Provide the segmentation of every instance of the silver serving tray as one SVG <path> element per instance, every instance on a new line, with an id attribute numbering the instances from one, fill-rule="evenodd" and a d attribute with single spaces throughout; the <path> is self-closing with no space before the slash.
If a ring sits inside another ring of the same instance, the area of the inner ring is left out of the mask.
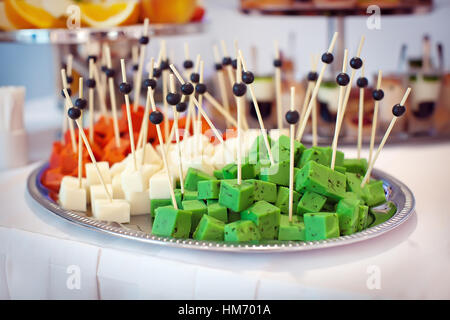
<path id="1" fill-rule="evenodd" d="M 258 244 L 237 244 L 207 241 L 199 241 L 191 239 L 175 239 L 151 235 L 151 224 L 150 215 L 131 217 L 131 224 L 122 224 L 111 222 L 99 221 L 87 216 L 83 213 L 63 209 L 58 204 L 48 197 L 47 189 L 40 182 L 42 174 L 49 164 L 46 164 L 35 169 L 28 178 L 27 187 L 29 193 L 33 199 L 51 214 L 61 217 L 79 226 L 114 236 L 151 244 L 190 249 L 216 251 L 250 253 L 303 251 L 340 246 L 354 243 L 374 238 L 394 229 L 404 222 L 412 215 L 415 204 L 415 199 L 410 189 L 400 181 L 380 170 L 373 169 L 373 177 L 383 180 L 387 200 L 392 201 L 397 207 L 397 211 L 392 218 L 383 223 L 354 234 L 331 239 L 310 242 L 292 241 L 275 241 Z"/>

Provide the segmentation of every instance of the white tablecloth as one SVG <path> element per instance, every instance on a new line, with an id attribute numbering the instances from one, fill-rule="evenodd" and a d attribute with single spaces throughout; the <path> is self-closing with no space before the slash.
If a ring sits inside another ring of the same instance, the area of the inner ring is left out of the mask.
<path id="1" fill-rule="evenodd" d="M 395 230 L 372 240 L 346 246 L 314 251 L 283 254 L 242 254 L 203 252 L 136 243 L 82 228 L 55 216 L 40 208 L 26 193 L 26 177 L 40 163 L 0 173 L 0 298 L 24 298 L 59 299 L 63 298 L 110 299 L 123 298 L 220 299 L 381 298 L 450 298 L 450 210 L 447 203 L 450 177 L 450 142 L 430 145 L 386 146 L 376 165 L 406 183 L 414 193 L 417 201 L 415 214 L 405 223 Z M 355 150 L 344 149 L 350 157 Z M 43 147 L 36 144 L 30 147 L 37 150 Z"/>

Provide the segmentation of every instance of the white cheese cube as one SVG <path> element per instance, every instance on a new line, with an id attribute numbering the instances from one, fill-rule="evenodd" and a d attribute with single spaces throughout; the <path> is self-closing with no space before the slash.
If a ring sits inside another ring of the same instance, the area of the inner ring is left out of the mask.
<path id="1" fill-rule="evenodd" d="M 112 177 L 114 177 L 122 172 L 123 172 L 126 167 L 127 164 L 126 161 L 122 161 L 113 164 L 110 169 L 110 173 Z"/>
<path id="2" fill-rule="evenodd" d="M 87 211 L 87 196 L 85 187 L 79 188 L 77 184 L 74 188 L 67 183 L 61 185 L 59 192 L 59 202 L 64 209 L 85 212 Z"/>
<path id="3" fill-rule="evenodd" d="M 149 214 L 150 212 L 150 199 L 148 190 L 147 190 L 143 192 L 125 192 L 125 199 L 129 202 L 130 206 L 130 213 L 133 217 L 133 215 L 138 215 Z"/>
<path id="4" fill-rule="evenodd" d="M 93 216 L 98 220 L 115 222 L 120 223 L 130 223 L 130 204 L 126 200 L 116 199 L 111 201 L 107 199 L 97 199 L 94 203 L 94 208 L 95 208 Z"/>
<path id="5" fill-rule="evenodd" d="M 127 165 L 126 169 L 122 172 L 121 177 L 122 190 L 129 192 L 143 192 L 147 190 L 149 186 L 149 181 L 150 177 L 160 170 L 160 166 L 152 164 L 145 164 L 142 166 L 138 166 L 136 171 L 132 162 Z"/>
<path id="6" fill-rule="evenodd" d="M 169 199 L 171 198 L 169 182 L 168 181 L 167 173 L 164 171 L 159 171 L 159 172 L 153 175 L 149 180 L 149 191 L 150 199 Z M 171 178 L 172 186 L 175 187 L 175 180 L 173 176 Z"/>
<path id="7" fill-rule="evenodd" d="M 145 161 L 146 164 L 162 164 L 162 159 L 160 155 L 150 143 L 147 143 L 145 147 Z M 143 150 L 144 148 L 139 148 L 141 149 L 136 150 L 136 158 L 138 162 L 138 163 L 142 163 Z M 128 158 L 132 158 L 131 153 L 130 155 L 129 153 Z"/>
<path id="8" fill-rule="evenodd" d="M 79 181 L 77 177 L 68 176 L 64 176 L 61 182 L 60 190 L 68 187 L 69 188 L 78 188 L 79 186 Z M 91 203 L 90 202 L 90 193 L 89 186 L 88 186 L 86 178 L 82 178 L 82 187 L 86 190 L 86 194 L 87 204 Z"/>
<path id="9" fill-rule="evenodd" d="M 122 190 L 121 174 L 118 174 L 114 176 L 112 180 L 113 196 L 114 199 L 125 199 L 125 195 L 123 189 Z"/>
<path id="10" fill-rule="evenodd" d="M 85 167 L 86 169 L 86 173 L 87 185 L 89 186 L 101 184 L 101 182 L 96 170 L 96 169 L 93 163 L 86 163 Z M 112 180 L 108 162 L 97 162 L 98 167 L 103 179 L 105 183 L 106 184 L 110 184 Z"/>
<path id="11" fill-rule="evenodd" d="M 95 201 L 99 199 L 108 199 L 108 197 L 104 188 L 103 185 L 94 185 L 90 186 L 90 193 L 91 201 L 92 213 L 95 214 Z M 111 197 L 113 197 L 113 189 L 111 184 L 107 184 L 109 185 L 106 185 L 108 192 Z"/>

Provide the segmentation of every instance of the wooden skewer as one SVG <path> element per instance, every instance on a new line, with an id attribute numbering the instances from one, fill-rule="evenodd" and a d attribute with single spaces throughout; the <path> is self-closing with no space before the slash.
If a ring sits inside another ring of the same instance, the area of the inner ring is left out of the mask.
<path id="1" fill-rule="evenodd" d="M 75 136 L 75 132 L 73 123 L 70 118 L 67 117 L 67 113 L 69 106 L 66 100 L 65 107 L 65 113 L 64 117 L 68 119 L 67 120 L 69 125 L 70 138 L 71 136 L 72 149 L 73 153 L 77 153 L 77 144 Z M 63 89 L 68 89 L 67 77 L 65 69 L 61 69 L 61 74 L 63 86 Z M 65 136 L 65 131 L 63 131 L 62 135 Z"/>
<path id="2" fill-rule="evenodd" d="M 114 80 L 113 77 L 109 77 L 108 80 L 109 89 L 110 95 L 111 106 L 113 119 L 113 125 L 115 137 L 115 143 L 117 148 L 121 147 L 120 146 L 120 136 L 118 122 L 117 108 L 116 101 L 114 84 Z M 105 49 L 106 47 L 106 54 L 107 66 L 110 70 L 112 68 L 111 55 L 109 45 L 106 44 Z"/>
<path id="3" fill-rule="evenodd" d="M 343 102 L 346 86 L 342 86 L 340 84 L 339 94 L 338 107 L 336 120 L 334 136 L 332 146 L 332 150 L 331 169 L 334 170 L 335 164 L 336 154 L 339 134 L 340 132 L 340 127 L 342 122 L 340 121 L 341 117 L 343 118 L 342 112 L 343 113 L 344 112 L 343 107 Z M 346 48 L 344 52 L 344 57 L 342 69 L 342 73 L 346 73 L 347 67 L 348 51 Z M 351 86 L 351 85 L 350 81 L 347 85 L 347 86 Z"/>
<path id="4" fill-rule="evenodd" d="M 231 123 L 232 125 L 237 127 L 237 122 L 227 110 L 221 105 L 220 104 L 212 95 L 207 92 L 206 91 L 203 95 L 208 102 L 219 112 L 220 112 L 223 117 L 224 115 L 224 117 L 228 123 Z"/>
<path id="5" fill-rule="evenodd" d="M 73 58 L 73 55 L 71 54 L 69 54 L 67 60 L 67 76 L 71 77 L 72 75 Z"/>
<path id="6" fill-rule="evenodd" d="M 363 126 L 364 110 L 364 88 L 360 88 L 359 91 L 359 99 L 358 120 L 358 130 L 357 151 L 357 159 L 359 160 L 361 156 Z M 361 68 L 361 77 L 364 77 L 364 62 Z"/>
<path id="7" fill-rule="evenodd" d="M 196 145 L 198 149 L 203 144 L 201 143 L 202 129 L 202 119 L 200 111 L 199 113 L 198 111 L 196 120 L 197 124 L 197 137 L 198 141 Z M 203 83 L 204 81 L 204 63 L 203 59 L 200 63 L 200 69 L 199 75 L 200 75 L 199 79 L 199 83 Z M 198 94 L 198 95 L 197 99 L 199 104 L 203 109 L 203 94 Z"/>
<path id="8" fill-rule="evenodd" d="M 259 105 L 255 93 L 254 95 L 253 87 L 253 83 L 250 84 L 246 86 L 248 87 L 251 96 L 256 113 L 260 128 L 266 148 L 267 149 L 271 165 L 274 165 L 274 161 L 270 145 L 268 139 L 267 132 L 264 125 L 264 122 L 261 115 Z M 247 67 L 241 50 L 238 51 L 240 60 L 242 63 L 243 70 L 247 72 Z"/>
<path id="9" fill-rule="evenodd" d="M 103 78 L 101 82 L 101 79 L 100 79 L 98 67 L 95 62 L 93 62 L 94 68 L 94 77 L 96 84 L 97 93 L 99 98 L 101 111 L 102 115 L 106 118 L 108 118 L 108 113 L 106 105 L 106 101 L 105 99 L 106 93 Z M 102 77 L 105 76 L 103 73 Z"/>
<path id="10" fill-rule="evenodd" d="M 168 183 L 170 191 L 172 202 L 175 209 L 178 209 L 178 206 L 176 200 L 171 178 L 172 178 L 168 164 L 167 157 L 164 146 L 164 142 L 161 130 L 160 124 L 156 125 L 157 134 L 160 146 L 161 153 L 166 173 L 167 173 Z M 148 94 L 150 104 L 151 104 L 152 111 L 156 111 L 156 106 L 152 92 L 151 91 L 152 91 L 151 87 L 148 87 L 148 92 L 149 90 L 152 94 Z"/>
<path id="11" fill-rule="evenodd" d="M 176 143 L 178 154 L 179 171 L 180 179 L 180 184 L 181 194 L 184 194 L 184 182 L 183 173 L 182 158 L 181 153 L 180 140 L 178 128 L 178 113 L 176 109 L 176 106 L 172 106 L 174 117 L 173 127 L 174 129 L 176 139 Z M 170 92 L 172 93 L 176 93 L 174 75 L 170 73 Z"/>
<path id="12" fill-rule="evenodd" d="M 290 159 L 289 182 L 289 219 L 290 223 L 292 221 L 293 207 L 293 200 L 294 178 L 294 150 L 295 152 L 294 146 L 295 124 L 290 124 Z M 290 111 L 294 111 L 295 109 L 295 87 L 293 86 L 291 87 L 290 104 Z"/>
<path id="13" fill-rule="evenodd" d="M 140 50 L 138 69 L 136 75 L 136 82 L 134 86 L 134 94 L 133 107 L 134 111 L 137 111 L 139 105 L 139 101 L 141 89 L 142 75 L 145 56 L 145 52 L 146 46 L 145 44 L 141 44 L 139 48 Z M 143 36 L 147 37 L 148 35 L 148 30 L 149 20 L 147 17 L 144 21 L 144 27 Z"/>
<path id="14" fill-rule="evenodd" d="M 324 75 L 328 64 L 324 63 L 323 63 L 322 67 L 315 85 L 313 91 L 311 95 L 310 101 L 306 110 L 305 115 L 302 120 L 300 124 L 299 130 L 297 136 L 297 140 L 301 141 L 307 122 L 316 98 Z M 336 42 L 338 34 L 339 33 L 335 32 L 328 49 L 327 52 L 330 53 L 332 52 Z"/>
<path id="15" fill-rule="evenodd" d="M 164 126 L 164 133 L 165 141 L 168 141 L 169 135 L 169 127 L 168 108 L 168 104 L 165 98 L 163 100 Z M 162 83 L 163 97 L 166 97 L 168 92 L 168 70 L 162 70 Z M 165 60 L 167 59 L 167 52 L 166 41 L 162 39 L 161 43 L 162 51 L 162 59 Z"/>
<path id="16" fill-rule="evenodd" d="M 131 115 L 130 104 L 129 96 L 128 94 L 124 94 L 124 95 L 126 106 L 127 119 L 129 132 L 130 140 L 131 151 L 133 160 L 134 168 L 135 172 L 137 169 L 137 165 L 135 147 L 134 137 L 134 133 Z M 122 78 L 123 83 L 127 83 L 127 81 L 125 63 L 124 59 L 120 59 L 121 64 Z"/>
<path id="17" fill-rule="evenodd" d="M 78 138 L 78 177 L 79 187 L 81 190 L 82 186 L 82 146 L 83 144 L 80 132 L 79 133 Z M 83 100 L 83 79 L 81 76 L 79 79 L 79 98 Z M 79 110 L 81 111 L 80 119 L 80 123 L 81 127 L 79 127 L 79 131 L 84 129 L 83 128 L 83 110 Z"/>
<path id="18" fill-rule="evenodd" d="M 150 95 L 154 94 L 152 87 L 148 87 L 147 94 L 146 103 L 144 113 L 144 117 L 143 121 L 141 125 L 142 132 L 142 136 L 139 140 L 139 142 L 143 149 L 143 152 L 141 165 L 144 165 L 145 161 L 145 155 L 147 142 L 148 132 L 148 124 L 150 112 Z M 150 63 L 149 78 L 150 80 L 153 76 L 154 64 L 154 58 L 152 57 Z"/>
<path id="19" fill-rule="evenodd" d="M 241 109 L 242 115 L 242 120 L 243 118 L 242 124 L 243 122 L 243 127 L 245 130 L 249 130 L 249 126 L 247 118 L 247 111 L 245 107 L 245 102 L 243 104 L 243 108 Z M 235 38 L 234 42 L 234 46 L 235 50 L 236 61 L 238 61 L 239 51 L 238 41 Z M 237 81 L 242 81 L 242 79 L 237 79 Z M 242 56 L 240 59 L 240 60 L 242 64 Z M 245 100 L 245 99 L 243 100 L 244 102 Z"/>
<path id="20" fill-rule="evenodd" d="M 237 121 L 238 123 L 237 130 L 237 183 L 240 185 L 242 181 L 242 164 L 241 153 L 242 145 L 241 147 L 242 139 L 241 135 L 242 133 L 242 129 L 241 124 L 243 97 L 236 97 L 237 101 Z M 240 56 L 239 58 L 238 56 L 237 61 L 236 80 L 240 82 L 242 78 L 242 66 Z"/>
<path id="21" fill-rule="evenodd" d="M 220 90 L 222 103 L 228 114 L 230 110 L 230 107 L 227 93 L 225 83 L 225 78 L 224 73 L 222 69 L 216 71 L 218 79 L 219 88 Z M 220 60 L 219 50 L 216 44 L 215 46 L 214 44 L 213 48 L 215 63 L 218 65 L 222 65 L 221 61 Z M 230 120 L 226 118 L 226 126 L 228 127 L 230 124 Z"/>
<path id="22" fill-rule="evenodd" d="M 369 163 L 369 167 L 365 175 L 361 184 L 362 189 L 369 180 L 375 163 L 391 132 L 395 124 L 398 117 L 394 115 L 386 131 L 374 156 L 373 160 Z M 400 103 L 401 106 L 404 106 L 412 88 L 408 88 L 403 97 Z"/>
<path id="23" fill-rule="evenodd" d="M 317 101 L 316 99 L 313 103 L 312 114 L 311 113 L 312 125 L 312 144 L 313 146 L 317 146 L 318 142 L 318 137 L 317 108 Z M 319 59 L 318 55 L 314 55 L 312 58 L 311 65 L 311 70 L 316 73 Z M 311 89 L 314 85 L 314 81 L 311 81 L 312 83 Z"/>
<path id="24" fill-rule="evenodd" d="M 106 184 L 98 167 L 95 157 L 91 148 L 88 140 L 83 130 L 82 131 L 82 126 L 80 122 L 80 119 L 75 120 L 75 121 L 78 127 L 79 131 L 84 143 L 92 162 L 93 163 L 100 181 L 103 186 L 105 190 L 105 192 L 109 201 L 112 202 L 112 197 L 109 192 L 107 188 Z M 69 107 L 69 108 L 73 108 L 73 105 L 69 95 L 68 94 L 67 89 L 63 89 L 64 94 L 66 98 L 66 101 Z"/>
<path id="25" fill-rule="evenodd" d="M 375 101 L 374 108 L 372 124 L 371 133 L 368 162 L 371 163 L 372 161 L 373 151 L 375 139 L 376 134 L 377 122 L 379 107 L 379 101 Z M 383 71 L 379 70 L 376 89 L 379 90 L 381 86 L 382 76 L 382 72 Z"/>
<path id="26" fill-rule="evenodd" d="M 275 67 L 275 87 L 276 99 L 277 121 L 277 125 L 278 129 L 283 129 L 282 107 L 281 94 L 282 96 L 281 81 L 281 67 Z M 278 44 L 278 40 L 274 42 L 275 52 L 275 59 L 280 59 L 280 53 Z"/>
<path id="27" fill-rule="evenodd" d="M 225 66 L 225 67 L 227 71 L 229 80 L 231 87 L 232 87 L 235 81 L 231 65 L 230 65 Z M 222 51 L 224 57 L 229 57 L 229 53 L 228 53 L 226 45 L 224 40 L 220 40 Z"/>
<path id="28" fill-rule="evenodd" d="M 347 87 L 345 94 L 344 101 L 342 106 L 343 111 L 339 120 L 341 124 L 342 123 L 344 116 L 348 103 L 352 86 L 353 80 L 356 74 L 356 69 L 352 68 L 352 72 L 351 72 L 349 84 Z M 362 36 L 358 47 L 356 57 L 359 58 L 361 54 L 363 43 L 364 45 L 365 38 L 366 37 Z"/>
<path id="29" fill-rule="evenodd" d="M 193 129 L 194 134 L 196 131 L 196 125 L 195 120 L 191 119 L 195 119 L 195 115 L 194 104 L 192 98 L 193 97 L 195 93 L 193 93 L 193 94 L 189 96 L 188 111 L 187 117 L 186 119 L 185 134 L 187 138 L 190 134 L 190 126 L 192 121 Z M 196 62 L 194 66 L 194 73 L 198 73 L 198 72 L 200 65 L 200 58 L 201 58 L 199 54 L 197 54 L 196 58 Z M 180 77 L 177 76 L 178 80 Z"/>
<path id="30" fill-rule="evenodd" d="M 91 144 L 94 140 L 94 92 L 95 88 L 89 88 L 88 92 L 89 98 L 88 105 L 89 103 L 89 129 L 90 127 L 89 134 L 89 140 Z M 94 59 L 89 59 L 89 79 L 94 79 Z"/>

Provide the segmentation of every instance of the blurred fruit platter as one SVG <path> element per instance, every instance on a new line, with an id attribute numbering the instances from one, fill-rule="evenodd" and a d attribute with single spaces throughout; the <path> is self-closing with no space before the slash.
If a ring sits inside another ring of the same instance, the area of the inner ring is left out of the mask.
<path id="1" fill-rule="evenodd" d="M 203 27 L 204 9 L 197 0 L 175 0 L 171 1 L 159 0 L 105 0 L 101 1 L 93 0 L 6 0 L 0 2 L 0 41 L 28 43 L 84 43 L 88 38 L 114 40 L 122 37 L 137 38 L 141 30 L 141 24 L 147 17 L 150 22 L 150 35 L 165 35 L 182 34 L 201 31 Z"/>

